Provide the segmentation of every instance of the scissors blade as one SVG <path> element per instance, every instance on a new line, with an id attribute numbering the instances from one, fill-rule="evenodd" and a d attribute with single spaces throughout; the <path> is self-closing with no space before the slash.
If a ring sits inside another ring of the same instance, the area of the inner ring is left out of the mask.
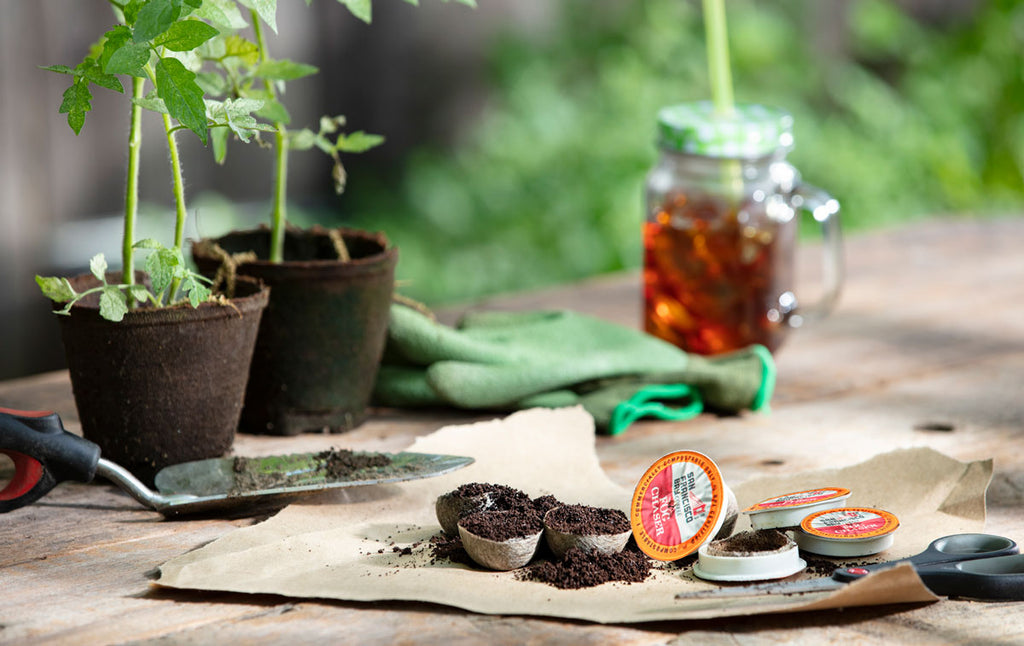
<path id="1" fill-rule="evenodd" d="M 783 595 L 802 594 L 835 590 L 840 588 L 847 584 L 828 577 L 800 581 L 784 582 L 771 582 L 731 587 L 723 587 L 678 593 L 674 598 L 682 600 L 689 599 L 726 598 L 771 595 Z"/>

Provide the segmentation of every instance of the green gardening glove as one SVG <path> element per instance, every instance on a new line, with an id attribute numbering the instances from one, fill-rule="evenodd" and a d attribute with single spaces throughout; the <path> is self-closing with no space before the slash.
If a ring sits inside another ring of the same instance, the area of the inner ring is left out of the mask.
<path id="1" fill-rule="evenodd" d="M 468 315 L 457 329 L 441 325 L 412 308 L 397 304 L 392 306 L 387 346 L 373 397 L 376 404 L 396 407 L 451 406 L 467 409 L 515 410 L 529 407 L 583 405 L 594 417 L 600 430 L 619 433 L 633 420 L 646 415 L 678 420 L 681 415 L 694 416 L 706 407 L 729 412 L 762 408 L 770 397 L 774 372 L 770 355 L 760 346 L 732 355 L 711 359 L 687 354 L 672 345 L 644 333 L 569 311 L 493 312 Z M 652 392 L 651 387 L 670 385 Z"/>

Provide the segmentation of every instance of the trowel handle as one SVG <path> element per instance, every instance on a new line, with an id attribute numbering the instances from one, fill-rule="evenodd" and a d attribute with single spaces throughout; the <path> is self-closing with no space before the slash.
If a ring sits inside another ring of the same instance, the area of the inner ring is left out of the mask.
<path id="1" fill-rule="evenodd" d="M 99 446 L 65 430 L 57 413 L 42 411 L 21 411 L 0 407 L 0 453 L 6 454 L 14 464 L 14 475 L 0 492 L 0 513 L 5 513 L 34 502 L 51 490 L 58 483 L 69 480 L 88 482 L 94 478 L 100 457 Z"/>

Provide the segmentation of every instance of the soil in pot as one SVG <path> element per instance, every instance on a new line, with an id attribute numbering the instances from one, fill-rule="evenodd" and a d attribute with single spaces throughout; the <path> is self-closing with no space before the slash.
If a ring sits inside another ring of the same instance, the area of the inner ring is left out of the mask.
<path id="1" fill-rule="evenodd" d="M 72 308 L 69 316 L 58 316 L 74 395 L 84 436 L 100 446 L 103 457 L 123 466 L 148 484 L 162 467 L 188 461 L 222 456 L 231 448 L 240 415 L 251 358 L 262 311 L 268 302 L 268 290 L 253 280 L 240 281 L 237 295 L 227 304 L 205 303 L 196 308 L 186 305 L 160 309 L 142 308 L 130 311 L 120 323 L 100 318 L 97 298 L 86 298 Z M 99 284 L 91 274 L 70 281 L 78 292 Z"/>
<path id="2" fill-rule="evenodd" d="M 272 288 L 272 296 L 261 323 L 240 429 L 254 433 L 292 435 L 307 431 L 346 431 L 363 422 L 385 344 L 397 254 L 382 234 L 340 229 L 352 260 L 341 262 L 328 229 L 291 230 L 286 234 L 284 263 L 270 263 L 269 258 L 269 229 L 234 232 L 212 241 L 201 241 L 193 246 L 193 258 L 202 272 L 212 277 L 222 265 L 224 252 L 230 255 L 254 252 L 256 257 L 237 266 L 238 275 L 257 277 Z"/>

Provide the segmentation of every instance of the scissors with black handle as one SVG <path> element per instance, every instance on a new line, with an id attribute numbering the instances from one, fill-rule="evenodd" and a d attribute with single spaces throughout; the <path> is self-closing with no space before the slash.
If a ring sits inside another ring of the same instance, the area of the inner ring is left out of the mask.
<path id="1" fill-rule="evenodd" d="M 930 591 L 938 595 L 991 599 L 1024 600 L 1024 554 L 1019 554 L 1017 545 L 1012 539 L 988 534 L 967 533 L 947 536 L 932 541 L 924 551 L 909 558 L 871 565 L 840 567 L 830 577 L 791 582 L 774 582 L 680 593 L 676 595 L 676 599 L 715 598 L 758 596 L 768 594 L 798 594 L 834 590 L 877 571 L 891 568 L 904 563 L 910 564 Z"/>

